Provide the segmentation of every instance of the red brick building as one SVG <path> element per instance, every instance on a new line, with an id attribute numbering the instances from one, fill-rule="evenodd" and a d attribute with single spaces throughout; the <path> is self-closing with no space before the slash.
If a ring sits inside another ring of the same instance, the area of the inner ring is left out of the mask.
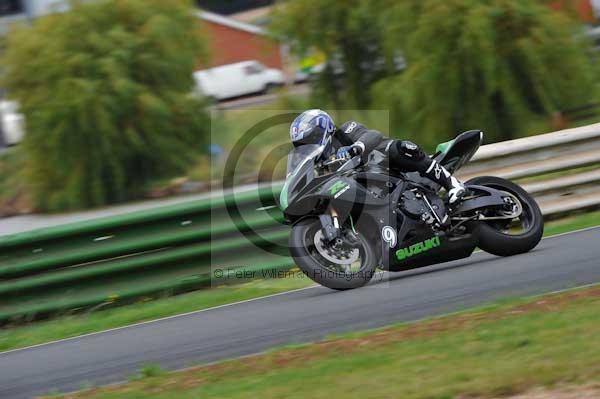
<path id="1" fill-rule="evenodd" d="M 208 35 L 210 52 L 210 61 L 208 67 L 216 66 L 249 60 L 258 60 L 268 67 L 284 69 L 283 52 L 280 44 L 269 38 L 263 28 L 242 22 L 217 14 L 205 11 L 199 11 L 197 15 L 202 20 L 201 29 Z M 199 68 L 205 68 L 208 66 L 204 65 Z"/>
<path id="2" fill-rule="evenodd" d="M 569 9 L 573 11 L 578 15 L 582 22 L 593 24 L 593 23 L 597 22 L 597 15 L 598 11 L 596 8 L 600 5 L 598 1 L 590 0 L 555 0 L 550 3 L 551 7 L 557 10 L 564 9 Z"/>

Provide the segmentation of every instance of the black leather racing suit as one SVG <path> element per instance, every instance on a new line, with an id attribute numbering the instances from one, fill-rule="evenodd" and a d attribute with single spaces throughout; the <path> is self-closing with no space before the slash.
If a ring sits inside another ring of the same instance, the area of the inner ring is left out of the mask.
<path id="1" fill-rule="evenodd" d="M 409 141 L 401 140 L 396 140 L 386 137 L 378 131 L 370 129 L 363 125 L 355 121 L 348 121 L 343 124 L 334 132 L 332 140 L 333 147 L 337 150 L 341 147 L 357 144 L 362 148 L 362 153 L 363 161 L 366 161 L 369 154 L 372 150 L 377 150 L 385 154 L 389 160 L 391 166 L 400 170 L 408 172 L 416 172 L 450 190 L 459 182 L 447 171 L 443 167 L 433 160 L 417 145 Z"/>

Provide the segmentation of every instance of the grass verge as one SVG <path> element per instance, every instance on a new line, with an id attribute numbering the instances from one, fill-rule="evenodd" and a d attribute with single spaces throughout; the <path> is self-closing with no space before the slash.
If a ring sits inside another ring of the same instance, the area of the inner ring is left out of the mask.
<path id="1" fill-rule="evenodd" d="M 591 227 L 600 226 L 600 211 L 596 211 L 583 214 L 581 214 L 545 223 L 544 234 L 545 236 L 549 236 Z"/>
<path id="2" fill-rule="evenodd" d="M 281 349 L 259 355 L 172 373 L 146 373 L 124 385 L 100 388 L 65 396 L 70 399 L 197 398 L 326 398 L 330 397 L 361 398 L 393 397 L 407 399 L 480 398 L 507 396 L 527 391 L 535 387 L 551 389 L 564 384 L 575 386 L 596 382 L 600 371 L 600 314 L 600 285 L 559 294 L 514 301 L 411 324 L 339 336 L 318 343 Z"/>
<path id="3" fill-rule="evenodd" d="M 124 326 L 131 324 L 203 309 L 211 307 L 259 297 L 305 287 L 314 284 L 310 280 L 298 271 L 287 278 L 276 279 L 258 280 L 239 285 L 214 288 L 147 302 L 143 302 L 96 312 L 63 317 L 57 319 L 32 323 L 11 328 L 0 329 L 0 351 L 10 350 Z M 600 211 L 547 223 L 544 235 L 553 235 L 588 227 L 600 225 Z"/>

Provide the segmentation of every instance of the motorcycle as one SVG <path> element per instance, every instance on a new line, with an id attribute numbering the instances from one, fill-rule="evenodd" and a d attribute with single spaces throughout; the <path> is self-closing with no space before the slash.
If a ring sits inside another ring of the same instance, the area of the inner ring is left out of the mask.
<path id="1" fill-rule="evenodd" d="M 289 241 L 290 252 L 298 267 L 310 278 L 321 285 L 338 290 L 354 289 L 367 284 L 378 269 L 395 272 L 408 270 L 469 257 L 476 247 L 497 256 L 510 256 L 530 251 L 540 242 L 543 232 L 543 217 L 535 200 L 519 185 L 499 177 L 487 176 L 476 177 L 465 182 L 467 192 L 458 205 L 451 207 L 443 200 L 440 186 L 416 173 L 406 173 L 389 167 L 384 154 L 373 150 L 365 163 L 360 155 L 350 158 L 334 158 L 318 162 L 326 148 L 321 145 L 304 145 L 296 148 L 288 155 L 287 177 L 278 202 L 287 223 L 292 225 Z M 469 161 L 479 148 L 484 134 L 480 130 L 463 132 L 450 142 L 440 144 L 432 158 L 453 174 Z"/>

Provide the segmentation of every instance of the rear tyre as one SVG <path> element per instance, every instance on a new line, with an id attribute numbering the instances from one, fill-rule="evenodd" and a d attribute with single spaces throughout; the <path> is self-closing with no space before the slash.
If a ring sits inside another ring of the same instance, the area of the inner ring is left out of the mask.
<path id="1" fill-rule="evenodd" d="M 355 261 L 347 265 L 342 265 L 332 262 L 332 255 L 323 254 L 323 248 L 318 248 L 314 237 L 318 240 L 321 229 L 321 224 L 318 218 L 308 218 L 300 221 L 292 227 L 289 242 L 290 252 L 299 268 L 312 280 L 326 287 L 337 290 L 347 290 L 361 287 L 368 283 L 376 271 L 377 261 L 374 251 L 366 237 L 358 232 L 354 235 L 355 239 L 351 247 L 346 248 L 346 253 L 354 253 Z"/>
<path id="2" fill-rule="evenodd" d="M 512 222 L 513 229 L 516 224 L 520 229 L 518 233 L 512 233 L 505 222 L 473 222 L 472 225 L 479 241 L 478 247 L 489 253 L 500 256 L 509 256 L 527 252 L 534 248 L 542 238 L 543 232 L 543 216 L 537 203 L 525 190 L 516 184 L 501 178 L 490 176 L 483 176 L 471 179 L 464 184 L 469 185 L 480 185 L 507 192 L 517 198 L 521 204 L 522 208 L 521 216 Z"/>

